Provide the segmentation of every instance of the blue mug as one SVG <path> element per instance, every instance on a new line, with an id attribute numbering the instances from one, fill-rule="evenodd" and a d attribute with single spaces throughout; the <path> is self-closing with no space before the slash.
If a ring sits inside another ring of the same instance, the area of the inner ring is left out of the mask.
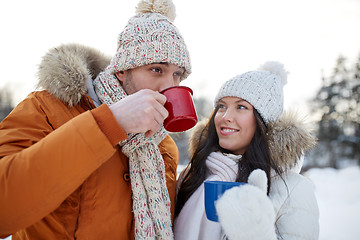
<path id="1" fill-rule="evenodd" d="M 206 181 L 204 182 L 205 194 L 205 210 L 207 218 L 212 221 L 217 222 L 218 222 L 218 217 L 216 212 L 215 203 L 216 200 L 221 197 L 224 192 L 229 189 L 233 187 L 238 186 L 245 184 L 246 183 L 240 182 L 235 182 L 215 181 Z"/>

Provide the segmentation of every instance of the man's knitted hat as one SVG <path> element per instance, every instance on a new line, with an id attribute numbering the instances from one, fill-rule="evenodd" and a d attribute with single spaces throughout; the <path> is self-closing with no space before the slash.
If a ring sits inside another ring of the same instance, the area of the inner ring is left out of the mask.
<path id="1" fill-rule="evenodd" d="M 221 98 L 230 96 L 242 98 L 251 104 L 260 114 L 266 124 L 278 121 L 283 111 L 283 87 L 287 82 L 287 72 L 282 64 L 278 62 L 266 62 L 257 70 L 244 73 L 236 76 L 224 83 L 220 89 L 215 99 L 215 106 Z"/>
<path id="2" fill-rule="evenodd" d="M 172 22 L 175 18 L 175 7 L 171 0 L 141 0 L 136 9 L 137 14 L 129 20 L 123 31 L 119 34 L 117 51 L 111 62 L 109 68 L 110 72 L 113 73 L 130 69 L 153 63 L 167 62 L 184 68 L 185 70 L 182 80 L 186 78 L 191 72 L 191 67 L 189 54 L 184 40 L 175 26 Z"/>

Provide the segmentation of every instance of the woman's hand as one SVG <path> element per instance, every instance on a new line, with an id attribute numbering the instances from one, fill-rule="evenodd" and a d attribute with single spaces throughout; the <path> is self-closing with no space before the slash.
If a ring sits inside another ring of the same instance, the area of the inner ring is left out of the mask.
<path id="1" fill-rule="evenodd" d="M 272 203 L 266 193 L 267 189 L 267 178 L 265 172 L 259 169 L 257 169 L 251 173 L 248 179 L 248 184 L 243 185 L 227 190 L 223 195 L 216 203 L 216 208 L 220 223 L 225 233 L 230 240 L 240 239 L 245 240 L 263 239 L 264 240 L 273 240 L 277 239 L 275 231 L 275 215 Z"/>

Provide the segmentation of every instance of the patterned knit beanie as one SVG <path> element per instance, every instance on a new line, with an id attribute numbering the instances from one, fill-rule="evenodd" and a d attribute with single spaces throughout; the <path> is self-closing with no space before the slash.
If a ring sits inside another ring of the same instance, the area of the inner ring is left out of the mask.
<path id="1" fill-rule="evenodd" d="M 251 104 L 260 114 L 266 124 L 278 121 L 283 111 L 283 87 L 287 82 L 287 72 L 282 64 L 278 62 L 266 62 L 257 70 L 244 73 L 236 76 L 224 83 L 220 89 L 215 99 L 215 107 L 221 98 L 229 96 L 242 98 Z"/>
<path id="2" fill-rule="evenodd" d="M 175 7 L 171 0 L 141 0 L 136 9 L 136 15 L 130 19 L 124 29 L 120 34 L 118 40 L 118 46 L 117 51 L 110 64 L 108 70 L 112 73 L 131 69 L 145 65 L 155 63 L 165 62 L 174 64 L 185 69 L 184 75 L 181 80 L 185 79 L 191 72 L 191 67 L 189 54 L 184 40 L 175 26 L 172 22 L 175 18 Z"/>

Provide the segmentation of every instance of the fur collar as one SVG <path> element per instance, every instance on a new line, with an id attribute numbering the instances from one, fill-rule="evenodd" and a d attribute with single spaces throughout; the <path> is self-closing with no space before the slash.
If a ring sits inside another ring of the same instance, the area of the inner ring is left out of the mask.
<path id="1" fill-rule="evenodd" d="M 107 67 L 110 62 L 111 58 L 105 56 L 95 49 L 77 44 L 66 44 L 50 49 L 42 59 L 42 61 L 39 66 L 38 76 L 39 80 L 38 84 L 38 88 L 46 90 L 58 98 L 70 107 L 77 105 L 80 101 L 82 96 L 87 93 L 86 80 L 90 79 L 95 79 L 97 75 Z"/>
<path id="2" fill-rule="evenodd" d="M 269 132 L 268 136 L 270 144 L 271 153 L 277 164 L 285 169 L 290 169 L 294 167 L 299 163 L 301 156 L 316 146 L 316 140 L 306 125 L 304 120 L 294 112 L 284 112 L 278 122 L 269 124 Z M 189 154 L 191 159 L 198 145 L 203 141 L 204 141 L 207 134 L 202 134 L 202 132 L 206 133 L 208 118 L 198 122 L 192 131 L 189 142 Z"/>

